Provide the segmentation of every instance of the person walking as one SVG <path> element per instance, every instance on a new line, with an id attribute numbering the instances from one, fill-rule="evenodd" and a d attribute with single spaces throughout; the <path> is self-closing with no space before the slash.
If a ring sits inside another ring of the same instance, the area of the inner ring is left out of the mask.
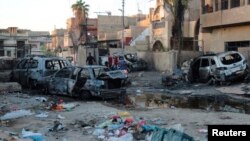
<path id="1" fill-rule="evenodd" d="M 86 63 L 89 65 L 93 65 L 94 63 L 95 61 L 96 63 L 95 59 L 91 54 L 90 52 L 89 55 L 86 60 Z"/>

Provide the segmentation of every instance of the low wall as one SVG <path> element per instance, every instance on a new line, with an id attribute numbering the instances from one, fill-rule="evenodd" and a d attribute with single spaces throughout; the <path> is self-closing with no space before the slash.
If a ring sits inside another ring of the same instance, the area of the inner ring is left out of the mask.
<path id="1" fill-rule="evenodd" d="M 181 51 L 181 58 L 180 62 L 182 63 L 188 60 L 193 59 L 197 57 L 202 55 L 204 53 L 197 51 Z"/>
<path id="2" fill-rule="evenodd" d="M 164 52 L 152 52 L 146 51 L 148 52 L 137 52 L 138 57 L 144 59 L 148 64 L 148 68 L 151 69 L 161 71 L 166 71 L 173 72 L 174 68 L 175 69 L 177 62 L 177 53 L 176 51 Z"/>

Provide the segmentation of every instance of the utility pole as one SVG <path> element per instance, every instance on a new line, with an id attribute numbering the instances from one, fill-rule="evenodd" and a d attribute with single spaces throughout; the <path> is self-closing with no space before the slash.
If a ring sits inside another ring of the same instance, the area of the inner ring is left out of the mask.
<path id="1" fill-rule="evenodd" d="M 122 0 L 122 49 L 124 52 L 124 30 L 125 26 L 124 21 L 124 4 L 125 4 L 124 0 Z"/>

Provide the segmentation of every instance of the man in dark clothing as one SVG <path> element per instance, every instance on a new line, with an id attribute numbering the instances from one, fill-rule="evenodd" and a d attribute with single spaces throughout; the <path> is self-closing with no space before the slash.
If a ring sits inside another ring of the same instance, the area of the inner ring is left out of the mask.
<path id="1" fill-rule="evenodd" d="M 95 59 L 91 54 L 90 52 L 89 55 L 86 60 L 86 63 L 89 65 L 93 65 L 94 62 L 96 62 Z"/>

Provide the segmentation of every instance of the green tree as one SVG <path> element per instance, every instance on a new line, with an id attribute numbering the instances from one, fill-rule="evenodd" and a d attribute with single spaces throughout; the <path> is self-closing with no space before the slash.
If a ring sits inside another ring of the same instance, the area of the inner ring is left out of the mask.
<path id="1" fill-rule="evenodd" d="M 188 7 L 188 5 L 191 0 L 164 0 L 164 4 L 170 11 L 173 16 L 172 34 L 173 44 L 174 48 L 178 48 L 178 61 L 177 59 L 178 65 L 180 65 L 181 52 L 183 33 L 182 29 L 184 20 L 184 16 L 185 12 Z"/>

